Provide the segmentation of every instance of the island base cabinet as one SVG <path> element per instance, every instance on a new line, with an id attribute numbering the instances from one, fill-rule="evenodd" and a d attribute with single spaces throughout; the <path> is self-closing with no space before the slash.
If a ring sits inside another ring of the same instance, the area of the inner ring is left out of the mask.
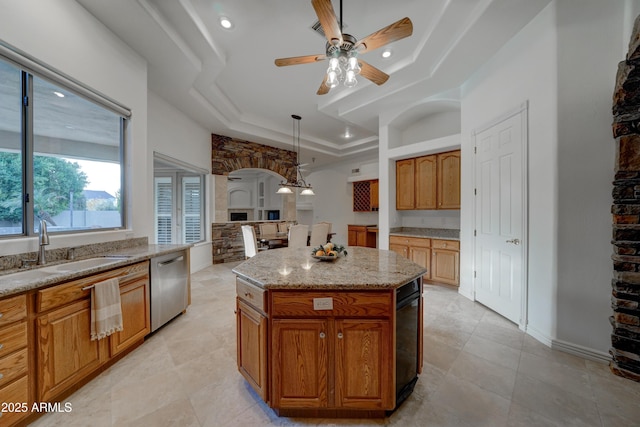
<path id="1" fill-rule="evenodd" d="M 393 409 L 395 405 L 392 365 L 392 349 L 389 320 L 372 319 L 274 319 L 272 324 L 273 350 L 272 357 L 273 383 L 271 404 L 276 410 L 302 408 L 330 409 L 359 411 L 374 410 L 382 411 Z"/>
<path id="2" fill-rule="evenodd" d="M 329 405 L 328 394 L 328 322 L 324 320 L 277 319 L 272 321 L 272 390 L 271 403 L 273 408 L 325 408 Z"/>
<path id="3" fill-rule="evenodd" d="M 75 384 L 99 367 L 107 358 L 108 351 L 107 340 L 100 340 L 90 341 L 90 301 L 85 299 L 38 317 L 37 322 L 37 334 L 39 345 L 38 399 L 43 402 L 52 399 L 61 392 Z"/>
<path id="4" fill-rule="evenodd" d="M 267 389 L 267 318 L 237 297 L 236 321 L 237 325 L 237 365 L 240 372 L 256 392 L 264 401 L 268 400 Z"/>
<path id="5" fill-rule="evenodd" d="M 393 409 L 395 401 L 392 390 L 388 385 L 393 383 L 389 322 L 385 320 L 353 319 L 336 320 L 336 406 L 344 408 Z"/>

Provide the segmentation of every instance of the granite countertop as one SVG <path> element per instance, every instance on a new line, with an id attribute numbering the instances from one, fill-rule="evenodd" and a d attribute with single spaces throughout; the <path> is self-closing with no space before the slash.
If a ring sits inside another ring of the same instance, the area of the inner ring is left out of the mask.
<path id="1" fill-rule="evenodd" d="M 426 269 L 391 251 L 360 247 L 346 247 L 348 255 L 339 257 L 334 261 L 321 261 L 311 257 L 311 250 L 301 250 L 297 248 L 285 248 L 263 251 L 232 269 L 235 274 L 265 289 L 343 290 L 384 289 L 394 289 L 426 273 Z"/>
<path id="2" fill-rule="evenodd" d="M 428 228 L 419 228 L 401 227 L 401 228 L 390 229 L 390 235 L 413 237 L 419 237 L 452 240 L 460 240 L 459 234 L 460 230 L 458 229 L 450 229 Z"/>
<path id="3" fill-rule="evenodd" d="M 145 245 L 115 250 L 77 259 L 70 261 L 54 262 L 28 269 L 0 270 L 0 297 L 9 296 L 71 280 L 150 259 L 154 257 L 190 248 L 191 244 L 183 245 Z M 99 257 L 111 257 L 108 262 L 96 266 L 82 267 L 73 270 L 59 269 L 66 264 L 72 269 L 74 262 Z M 27 274 L 23 276 L 12 274 L 26 272 Z M 42 271 L 42 275 L 38 276 L 38 271 Z"/>

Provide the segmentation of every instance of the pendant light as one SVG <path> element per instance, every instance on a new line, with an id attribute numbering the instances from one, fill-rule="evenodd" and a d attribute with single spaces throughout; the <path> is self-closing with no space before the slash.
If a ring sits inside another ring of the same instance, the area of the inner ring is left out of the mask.
<path id="1" fill-rule="evenodd" d="M 310 184 L 307 184 L 300 169 L 300 124 L 301 116 L 297 115 L 292 115 L 293 123 L 293 151 L 296 152 L 296 161 L 295 165 L 296 169 L 296 180 L 292 182 L 284 181 L 279 184 L 280 188 L 275 192 L 278 194 L 292 194 L 294 188 L 302 188 L 301 195 L 315 195 Z"/>

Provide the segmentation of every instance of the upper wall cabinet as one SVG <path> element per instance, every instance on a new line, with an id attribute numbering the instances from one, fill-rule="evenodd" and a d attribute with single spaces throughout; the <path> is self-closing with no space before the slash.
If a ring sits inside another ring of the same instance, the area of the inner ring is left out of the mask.
<path id="1" fill-rule="evenodd" d="M 396 161 L 396 210 L 454 209 L 460 209 L 460 150 Z"/>

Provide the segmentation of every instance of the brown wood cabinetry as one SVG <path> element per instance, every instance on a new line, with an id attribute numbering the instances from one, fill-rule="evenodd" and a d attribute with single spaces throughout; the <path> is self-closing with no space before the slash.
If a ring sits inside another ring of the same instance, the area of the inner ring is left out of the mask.
<path id="1" fill-rule="evenodd" d="M 30 378 L 28 374 L 29 364 L 28 347 L 27 304 L 26 294 L 8 298 L 0 301 L 0 403 L 17 404 L 25 404 L 30 408 L 31 401 L 29 390 Z M 19 421 L 28 415 L 28 411 L 21 407 L 16 410 L 7 410 L 3 407 L 0 413 L 0 425 L 10 425 Z"/>
<path id="2" fill-rule="evenodd" d="M 441 153 L 396 161 L 396 210 L 460 209 L 460 149 L 449 152 Z"/>
<path id="3" fill-rule="evenodd" d="M 422 276 L 424 280 L 429 280 L 431 277 L 431 239 L 427 238 L 411 237 L 399 236 L 391 235 L 390 240 L 389 249 L 397 253 L 426 268 L 427 272 Z"/>
<path id="4" fill-rule="evenodd" d="M 379 207 L 379 180 L 368 180 L 366 181 L 357 181 L 353 183 L 353 211 L 358 212 L 377 211 Z"/>
<path id="5" fill-rule="evenodd" d="M 271 367 L 272 371 L 271 406 L 283 415 L 298 408 L 307 408 L 349 410 L 384 410 L 393 409 L 395 402 L 393 379 L 393 341 L 391 331 L 391 319 L 393 311 L 393 295 L 391 291 L 369 292 L 347 291 L 343 292 L 289 291 L 281 292 L 273 291 L 271 295 Z M 319 300 L 332 301 L 326 308 L 316 307 L 314 302 Z"/>
<path id="6" fill-rule="evenodd" d="M 114 356 L 142 342 L 144 337 L 150 330 L 149 301 L 149 262 L 142 262 L 40 290 L 36 294 L 36 317 L 35 324 L 38 367 L 37 372 L 37 399 L 42 402 L 52 400 L 62 393 L 78 384 Z M 106 279 L 120 277 L 120 286 L 123 316 L 123 331 L 101 340 L 92 341 L 90 335 L 90 286 Z"/>
<path id="7" fill-rule="evenodd" d="M 434 282 L 452 285 L 459 286 L 459 241 L 433 239 L 432 242 L 431 280 Z"/>
<path id="8" fill-rule="evenodd" d="M 438 154 L 437 159 L 438 165 L 437 165 L 438 209 L 460 209 L 460 196 L 461 192 L 460 187 L 461 183 L 460 179 L 461 171 L 460 150 Z"/>
<path id="9" fill-rule="evenodd" d="M 265 291 L 241 279 L 236 280 L 236 290 L 237 296 L 236 301 L 237 365 L 240 372 L 263 400 L 268 401 L 267 354 L 267 317 L 265 313 Z"/>
<path id="10" fill-rule="evenodd" d="M 401 210 L 406 210 L 415 209 L 415 159 L 406 159 L 402 160 L 396 161 L 396 209 Z"/>
<path id="11" fill-rule="evenodd" d="M 360 225 L 348 225 L 348 246 L 357 246 L 370 247 L 374 248 L 377 246 L 376 239 L 376 232 L 370 229 L 370 226 Z"/>

